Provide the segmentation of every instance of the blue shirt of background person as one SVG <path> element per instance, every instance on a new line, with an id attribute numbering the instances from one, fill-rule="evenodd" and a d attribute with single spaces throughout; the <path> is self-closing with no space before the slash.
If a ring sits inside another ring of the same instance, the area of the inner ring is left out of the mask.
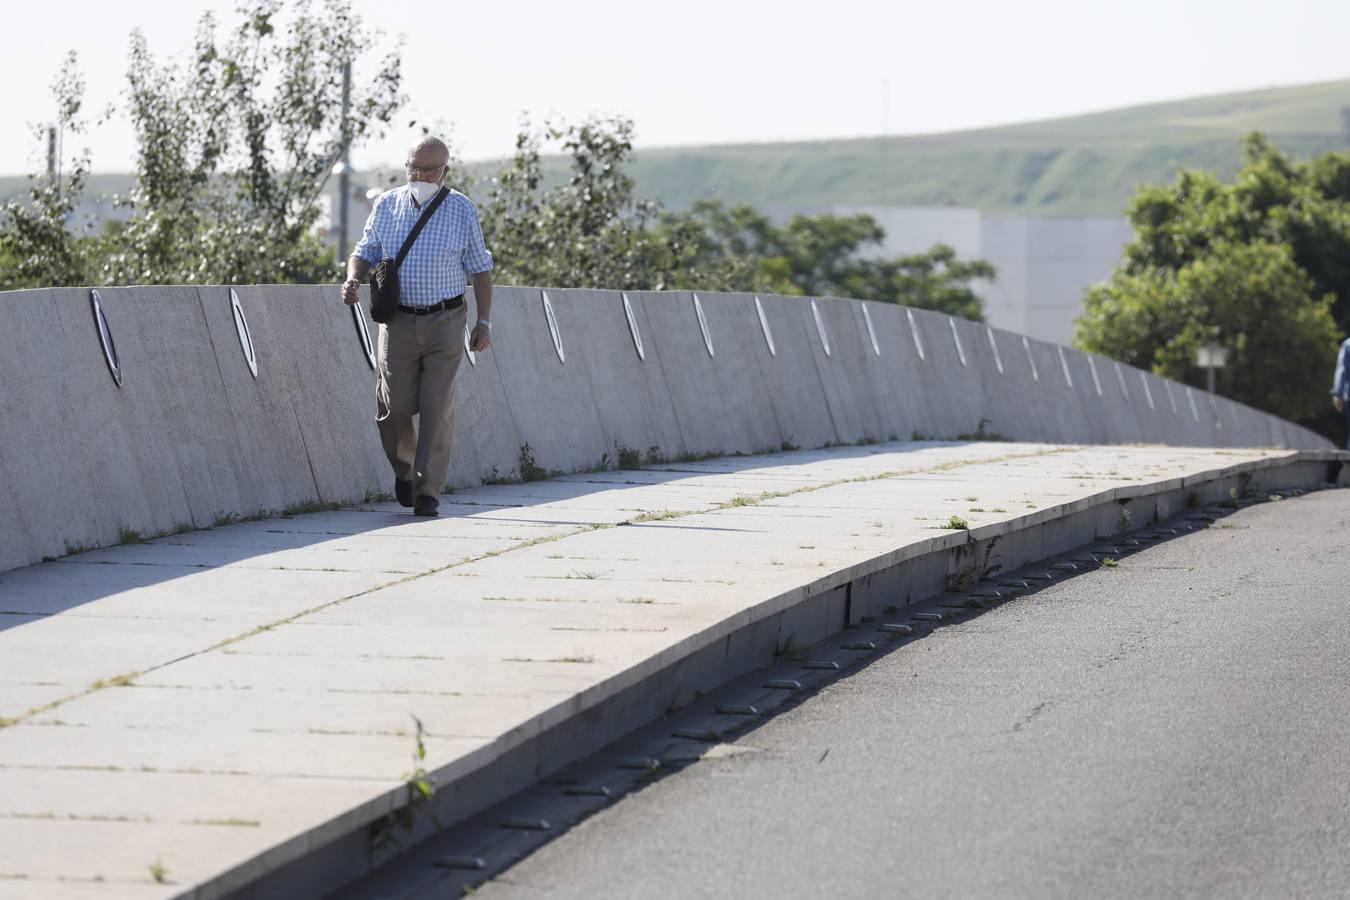
<path id="1" fill-rule="evenodd" d="M 1337 412 L 1346 413 L 1348 426 L 1350 423 L 1350 394 L 1350 339 L 1346 339 L 1342 344 L 1338 354 L 1331 394 L 1333 404 Z M 1347 438 L 1347 449 L 1350 449 L 1350 434 Z"/>

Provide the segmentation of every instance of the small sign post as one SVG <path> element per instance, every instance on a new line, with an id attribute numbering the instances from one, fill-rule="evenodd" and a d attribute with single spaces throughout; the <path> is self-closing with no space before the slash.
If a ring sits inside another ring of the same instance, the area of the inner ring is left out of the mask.
<path id="1" fill-rule="evenodd" d="M 1207 370 L 1207 383 L 1209 392 L 1214 395 L 1216 388 L 1216 370 L 1226 366 L 1229 350 L 1215 342 L 1196 348 L 1196 364 Z"/>

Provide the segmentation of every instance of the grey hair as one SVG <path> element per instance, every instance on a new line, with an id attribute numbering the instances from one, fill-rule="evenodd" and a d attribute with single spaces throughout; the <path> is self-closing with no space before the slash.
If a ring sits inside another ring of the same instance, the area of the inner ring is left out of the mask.
<path id="1" fill-rule="evenodd" d="M 412 159 L 417 153 L 425 148 L 432 147 L 438 149 L 443 157 L 448 161 L 450 155 L 448 146 L 440 139 L 434 136 L 428 134 L 423 136 L 413 143 L 409 149 L 409 159 Z"/>

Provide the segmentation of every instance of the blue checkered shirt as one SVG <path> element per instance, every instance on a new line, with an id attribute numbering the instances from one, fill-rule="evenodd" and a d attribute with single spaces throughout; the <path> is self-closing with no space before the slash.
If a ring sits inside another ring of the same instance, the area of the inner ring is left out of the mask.
<path id="1" fill-rule="evenodd" d="M 463 294 L 467 285 L 467 275 L 489 271 L 493 268 L 492 256 L 485 246 L 475 206 L 464 194 L 451 190 L 419 235 L 399 269 L 400 303 L 411 306 L 426 306 Z M 374 266 L 384 257 L 394 258 L 423 211 L 414 202 L 406 185 L 386 192 L 377 199 L 353 254 Z"/>

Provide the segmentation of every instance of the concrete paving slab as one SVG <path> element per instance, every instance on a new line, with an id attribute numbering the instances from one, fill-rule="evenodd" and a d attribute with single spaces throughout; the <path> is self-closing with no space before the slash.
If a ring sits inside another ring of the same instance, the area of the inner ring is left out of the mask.
<path id="1" fill-rule="evenodd" d="M 507 644 L 497 664 L 489 665 L 441 659 L 347 658 L 337 672 L 331 657 L 276 657 L 215 653 L 196 656 L 138 678 L 136 684 L 161 687 L 231 689 L 237 692 L 266 689 L 279 685 L 300 689 L 345 692 L 421 693 L 428 696 L 483 695 L 539 691 L 562 694 L 588 688 L 597 677 L 638 656 L 617 646 L 586 662 L 544 661 L 531 665 L 514 662 L 509 654 L 515 652 Z M 577 647 L 580 660 L 592 655 L 589 647 Z M 241 694 L 225 702 L 248 702 Z M 576 640 L 565 646 L 575 648 Z"/>
<path id="2" fill-rule="evenodd" d="M 431 700 L 419 695 L 373 692 L 305 691 L 280 684 L 253 690 L 246 705 L 234 707 L 232 721 L 242 730 L 258 733 L 360 734 L 403 737 L 410 748 L 415 734 L 414 716 L 423 722 L 429 737 L 495 738 L 514 724 L 557 704 L 559 695 L 448 695 Z M 31 720 L 36 727 L 61 722 L 68 728 L 195 729 L 213 724 L 219 715 L 220 705 L 232 702 L 220 688 L 222 696 L 203 699 L 201 692 L 139 685 L 136 689 L 111 692 L 95 703 L 70 703 L 58 711 L 38 715 Z"/>
<path id="3" fill-rule="evenodd" d="M 23 682 L 9 682 L 0 685 L 0 720 L 19 716 L 31 709 L 37 708 L 72 695 L 72 685 L 62 682 L 41 683 Z"/>
<path id="4" fill-rule="evenodd" d="M 238 623 L 226 621 L 204 621 L 199 619 L 147 621 L 121 618 L 66 617 L 57 615 L 45 617 L 5 632 L 5 672 L 21 673 L 25 680 L 60 682 L 65 684 L 86 686 L 100 679 L 136 672 L 202 650 L 239 632 Z"/>
<path id="5" fill-rule="evenodd" d="M 301 827 L 309 824 L 313 813 L 304 806 L 325 808 L 335 815 L 364 800 L 370 789 L 369 780 L 329 779 L 310 777 L 276 777 L 270 782 L 282 788 L 278 791 L 240 792 L 238 775 L 220 775 L 212 777 L 168 772 L 126 771 L 118 772 L 70 769 L 30 769 L 22 781 L 16 780 L 0 804 L 0 818 L 51 818 L 54 803 L 60 802 L 66 816 L 81 820 L 189 826 L 254 828 Z M 298 807 L 293 800 L 304 797 L 304 805 Z"/>
<path id="6" fill-rule="evenodd" d="M 66 884 L 101 879 L 123 890 L 137 884 L 147 893 L 133 896 L 174 897 L 192 884 L 215 873 L 214 860 L 225 855 L 243 858 L 265 851 L 272 836 L 260 828 L 204 828 L 201 841 L 182 841 L 182 826 L 59 819 L 10 820 L 6 824 L 22 823 L 22 828 L 9 827 L 0 855 L 0 871 L 24 873 L 25 879 L 49 884 L 47 897 L 66 897 Z M 93 858 L 82 853 L 85 847 L 116 847 L 118 852 Z M 157 884 L 152 875 L 152 866 L 160 867 L 164 884 Z"/>
<path id="7" fill-rule="evenodd" d="M 672 697 L 694 689 L 705 660 L 746 653 L 752 623 L 772 623 L 754 646 L 823 630 L 848 581 L 928 549 L 964 547 L 973 533 L 939 527 L 946 516 L 961 514 L 978 538 L 1103 507 L 1118 517 L 1116 498 L 1265 465 L 1321 467 L 1288 453 L 987 443 L 903 443 L 670 465 L 648 470 L 467 490 L 447 498 L 445 518 L 418 521 L 386 504 L 233 526 L 99 552 L 0 575 L 10 626 L 0 630 L 0 698 L 13 721 L 0 729 L 0 800 L 0 871 L 54 884 L 61 858 L 80 846 L 78 872 L 156 888 L 146 869 L 158 854 L 179 885 L 242 884 L 345 834 L 358 832 L 389 809 L 410 772 L 421 720 L 426 770 L 443 779 L 447 808 L 471 812 L 497 789 L 524 785 L 593 741 L 618 737 L 626 715 L 653 715 Z M 338 557 L 375 559 L 381 556 L 419 563 L 413 573 L 296 571 Z M 257 827 L 165 825 L 193 818 L 258 821 Z M 468 778 L 490 765 L 508 766 L 486 781 Z M 629 524 L 640 509 L 677 511 Z M 319 800 L 313 786 L 345 785 Z"/>
<path id="8" fill-rule="evenodd" d="M 54 896 L 59 896 L 68 900 L 155 900 L 176 895 L 178 891 L 172 886 L 154 884 L 150 879 L 145 882 L 110 883 L 105 880 L 86 882 L 69 879 L 44 879 L 25 878 L 8 880 L 0 884 L 0 896 L 8 900 L 45 900 Z"/>
<path id="9" fill-rule="evenodd" d="M 172 542 L 135 545 L 131 547 L 88 552 L 77 559 L 62 560 L 63 565 L 110 564 L 153 566 L 188 566 L 200 568 L 219 568 L 274 569 L 381 573 L 395 575 L 428 571 L 508 547 L 517 542 L 503 537 L 473 541 L 455 541 L 439 548 L 370 545 L 339 547 L 329 546 L 288 549 L 257 549 L 250 552 L 247 546 L 202 546 Z"/>
<path id="10" fill-rule="evenodd" d="M 232 568 L 204 569 L 178 566 L 78 565 L 63 562 L 11 571 L 0 575 L 1 603 L 15 612 L 72 617 L 145 619 L 177 618 L 190 619 L 241 619 L 248 622 L 285 617 L 325 601 L 363 592 L 392 579 L 383 573 L 343 573 L 271 569 L 265 579 L 248 570 Z M 0 615 L 0 631 L 14 626 L 9 616 Z"/>
<path id="11" fill-rule="evenodd" d="M 228 706 L 220 704 L 216 724 L 189 733 L 166 729 L 100 729 L 98 742 L 82 730 L 76 735 L 63 728 L 19 724 L 8 729 L 4 742 L 4 765 L 9 773 L 30 768 L 57 769 L 106 769 L 111 770 L 307 777 L 402 781 L 409 771 L 414 745 L 408 738 L 396 735 L 283 733 L 266 733 L 240 730 L 222 721 Z M 424 737 L 429 752 L 442 759 L 464 755 L 484 744 L 480 738 Z"/>

